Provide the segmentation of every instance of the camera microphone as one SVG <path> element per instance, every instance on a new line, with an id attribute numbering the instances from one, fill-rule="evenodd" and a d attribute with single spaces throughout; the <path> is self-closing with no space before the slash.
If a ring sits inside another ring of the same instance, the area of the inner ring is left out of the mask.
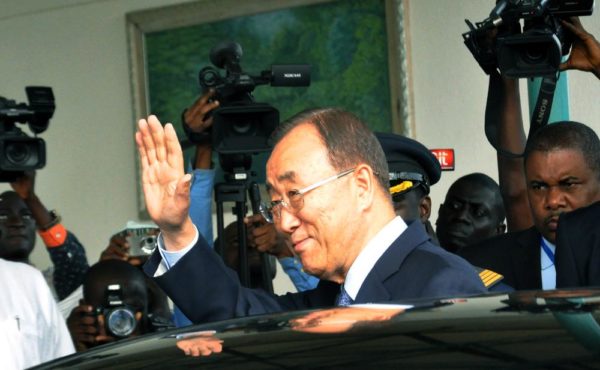
<path id="1" fill-rule="evenodd" d="M 311 66 L 307 64 L 300 64 L 298 65 L 272 65 L 271 70 L 271 86 L 280 87 L 310 86 L 310 72 Z"/>

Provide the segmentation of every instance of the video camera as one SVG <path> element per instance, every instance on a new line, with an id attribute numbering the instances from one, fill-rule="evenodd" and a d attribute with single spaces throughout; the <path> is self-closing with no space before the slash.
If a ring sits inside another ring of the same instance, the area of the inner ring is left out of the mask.
<path id="1" fill-rule="evenodd" d="M 204 93 L 212 88 L 216 91 L 215 98 L 220 102 L 220 106 L 212 112 L 213 117 L 212 138 L 212 149 L 221 154 L 252 154 L 271 150 L 267 140 L 279 123 L 279 111 L 268 104 L 255 102 L 252 93 L 256 86 L 268 84 L 272 86 L 310 86 L 310 65 L 272 65 L 270 70 L 263 71 L 257 76 L 248 75 L 243 72 L 240 62 L 243 52 L 241 46 L 234 42 L 223 42 L 212 48 L 210 54 L 210 60 L 217 68 L 226 70 L 223 77 L 218 70 L 210 66 L 202 68 L 199 72 L 199 83 Z"/>
<path id="2" fill-rule="evenodd" d="M 592 14 L 595 0 L 499 0 L 487 19 L 473 25 L 469 20 L 465 20 L 470 30 L 463 34 L 464 43 L 473 55 L 484 71 L 489 74 L 498 69 L 502 75 L 515 78 L 536 77 L 556 74 L 563 56 L 569 53 L 572 43 L 571 35 L 562 27 L 561 20 L 571 16 L 583 16 Z M 497 36 L 495 44 L 490 42 L 490 34 L 497 30 Z M 523 30 L 521 33 L 519 22 L 520 18 L 524 20 Z"/>
<path id="3" fill-rule="evenodd" d="M 41 138 L 30 137 L 17 127 L 15 123 L 28 123 L 29 129 L 35 134 L 43 133 L 47 128 L 50 120 L 55 110 L 54 96 L 51 87 L 42 87 L 30 86 L 25 88 L 28 99 L 29 105 L 0 97 L 0 182 L 12 182 L 25 171 L 39 169 L 45 166 L 46 160 L 45 142 Z"/>

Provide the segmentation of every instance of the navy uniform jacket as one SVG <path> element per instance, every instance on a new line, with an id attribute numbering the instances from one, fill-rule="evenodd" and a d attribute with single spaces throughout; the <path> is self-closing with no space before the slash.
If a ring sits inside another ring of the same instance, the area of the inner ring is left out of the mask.
<path id="1" fill-rule="evenodd" d="M 220 258 L 200 236 L 198 243 L 168 271 L 155 279 L 159 285 L 190 320 L 195 323 L 208 322 L 263 313 L 333 306 L 340 289 L 339 285 L 328 281 L 321 281 L 314 290 L 277 296 L 271 295 L 261 290 L 254 290 L 241 286 L 235 272 L 225 266 Z M 386 302 L 419 298 L 458 297 L 485 293 L 486 290 L 473 267 L 461 258 L 431 243 L 420 222 L 413 222 L 392 244 L 377 262 L 363 283 L 355 299 L 355 303 Z M 161 258 L 157 250 L 143 268 L 147 274 L 153 277 Z"/>
<path id="2" fill-rule="evenodd" d="M 474 265 L 482 268 L 489 269 L 504 276 L 503 282 L 516 290 L 523 290 L 542 289 L 540 256 L 541 234 L 533 227 L 526 230 L 499 235 L 459 250 L 458 254 Z"/>
<path id="3" fill-rule="evenodd" d="M 596 202 L 590 206 L 560 215 L 557 233 L 557 244 L 555 256 L 555 261 L 557 277 L 557 288 L 589 286 L 600 286 L 600 202 Z"/>

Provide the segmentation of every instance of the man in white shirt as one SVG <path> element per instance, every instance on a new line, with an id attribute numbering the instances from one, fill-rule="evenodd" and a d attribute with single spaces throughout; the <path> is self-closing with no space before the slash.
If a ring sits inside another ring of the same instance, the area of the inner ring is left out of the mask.
<path id="1" fill-rule="evenodd" d="M 74 353 L 74 347 L 64 320 L 61 316 L 50 290 L 41 273 L 36 269 L 26 264 L 7 261 L 0 258 L 0 287 L 3 297 L 0 301 L 0 355 L 3 369 L 22 369 Z"/>
<path id="2" fill-rule="evenodd" d="M 320 278 L 321 282 L 315 289 L 299 293 L 276 296 L 244 288 L 202 238 L 188 216 L 190 175 L 184 175 L 182 152 L 172 125 L 162 126 L 155 116 L 140 121 L 136 138 L 142 166 L 142 182 L 149 215 L 160 228 L 159 247 L 145 268 L 193 323 L 205 322 L 260 313 L 348 304 L 479 294 L 486 291 L 473 267 L 461 258 L 431 244 L 421 222 L 413 222 L 408 225 L 395 214 L 389 191 L 388 167 L 382 148 L 373 134 L 355 115 L 339 109 L 325 108 L 300 113 L 281 125 L 272 139 L 275 145 L 267 165 L 267 185 L 272 201 L 265 211 L 266 218 L 275 223 L 278 230 L 289 235 L 306 271 Z"/>

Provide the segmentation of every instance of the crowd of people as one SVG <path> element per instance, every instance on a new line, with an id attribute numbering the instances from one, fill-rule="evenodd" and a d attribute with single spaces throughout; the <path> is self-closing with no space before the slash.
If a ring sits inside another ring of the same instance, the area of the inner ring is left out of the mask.
<path id="1" fill-rule="evenodd" d="M 172 124 L 163 125 L 155 115 L 139 121 L 135 137 L 142 169 L 142 183 L 148 215 L 160 230 L 155 251 L 149 256 L 131 255 L 128 236 L 120 231 L 112 235 L 99 261 L 90 266 L 83 245 L 62 225 L 60 215 L 47 209 L 35 192 L 35 172 L 26 172 L 11 184 L 13 190 L 0 194 L 0 284 L 10 298 L 0 303 L 0 352 L 10 368 L 22 368 L 120 339 L 167 328 L 273 312 L 368 303 L 403 302 L 417 299 L 480 295 L 492 291 L 565 288 L 600 285 L 600 141 L 596 133 L 583 123 L 568 121 L 547 124 L 526 138 L 521 113 L 517 82 L 491 73 L 485 124 L 497 127 L 498 182 L 483 173 L 469 173 L 452 183 L 438 211 L 435 229 L 430 220 L 433 207 L 429 189 L 443 178 L 439 162 L 423 143 L 400 135 L 370 131 L 368 125 L 351 112 L 336 108 L 316 108 L 300 112 L 279 125 L 271 137 L 273 148 L 266 165 L 266 188 L 270 201 L 261 206 L 260 212 L 245 217 L 243 234 L 235 221 L 214 241 L 211 206 L 216 176 L 210 137 L 211 114 L 220 104 L 213 89 L 207 92 L 182 113 L 183 127 L 196 148 L 192 160 L 186 164 L 179 140 Z M 562 24 L 576 37 L 570 57 L 560 68 L 589 71 L 600 79 L 600 43 L 574 18 Z M 37 231 L 53 262 L 52 270 L 42 273 L 29 265 Z M 298 291 L 276 296 L 270 286 L 279 263 Z M 108 319 L 114 312 L 128 317 L 128 327 L 112 327 Z M 244 285 L 237 274 L 247 264 L 250 279 Z M 215 253 L 214 244 L 226 246 Z"/>

